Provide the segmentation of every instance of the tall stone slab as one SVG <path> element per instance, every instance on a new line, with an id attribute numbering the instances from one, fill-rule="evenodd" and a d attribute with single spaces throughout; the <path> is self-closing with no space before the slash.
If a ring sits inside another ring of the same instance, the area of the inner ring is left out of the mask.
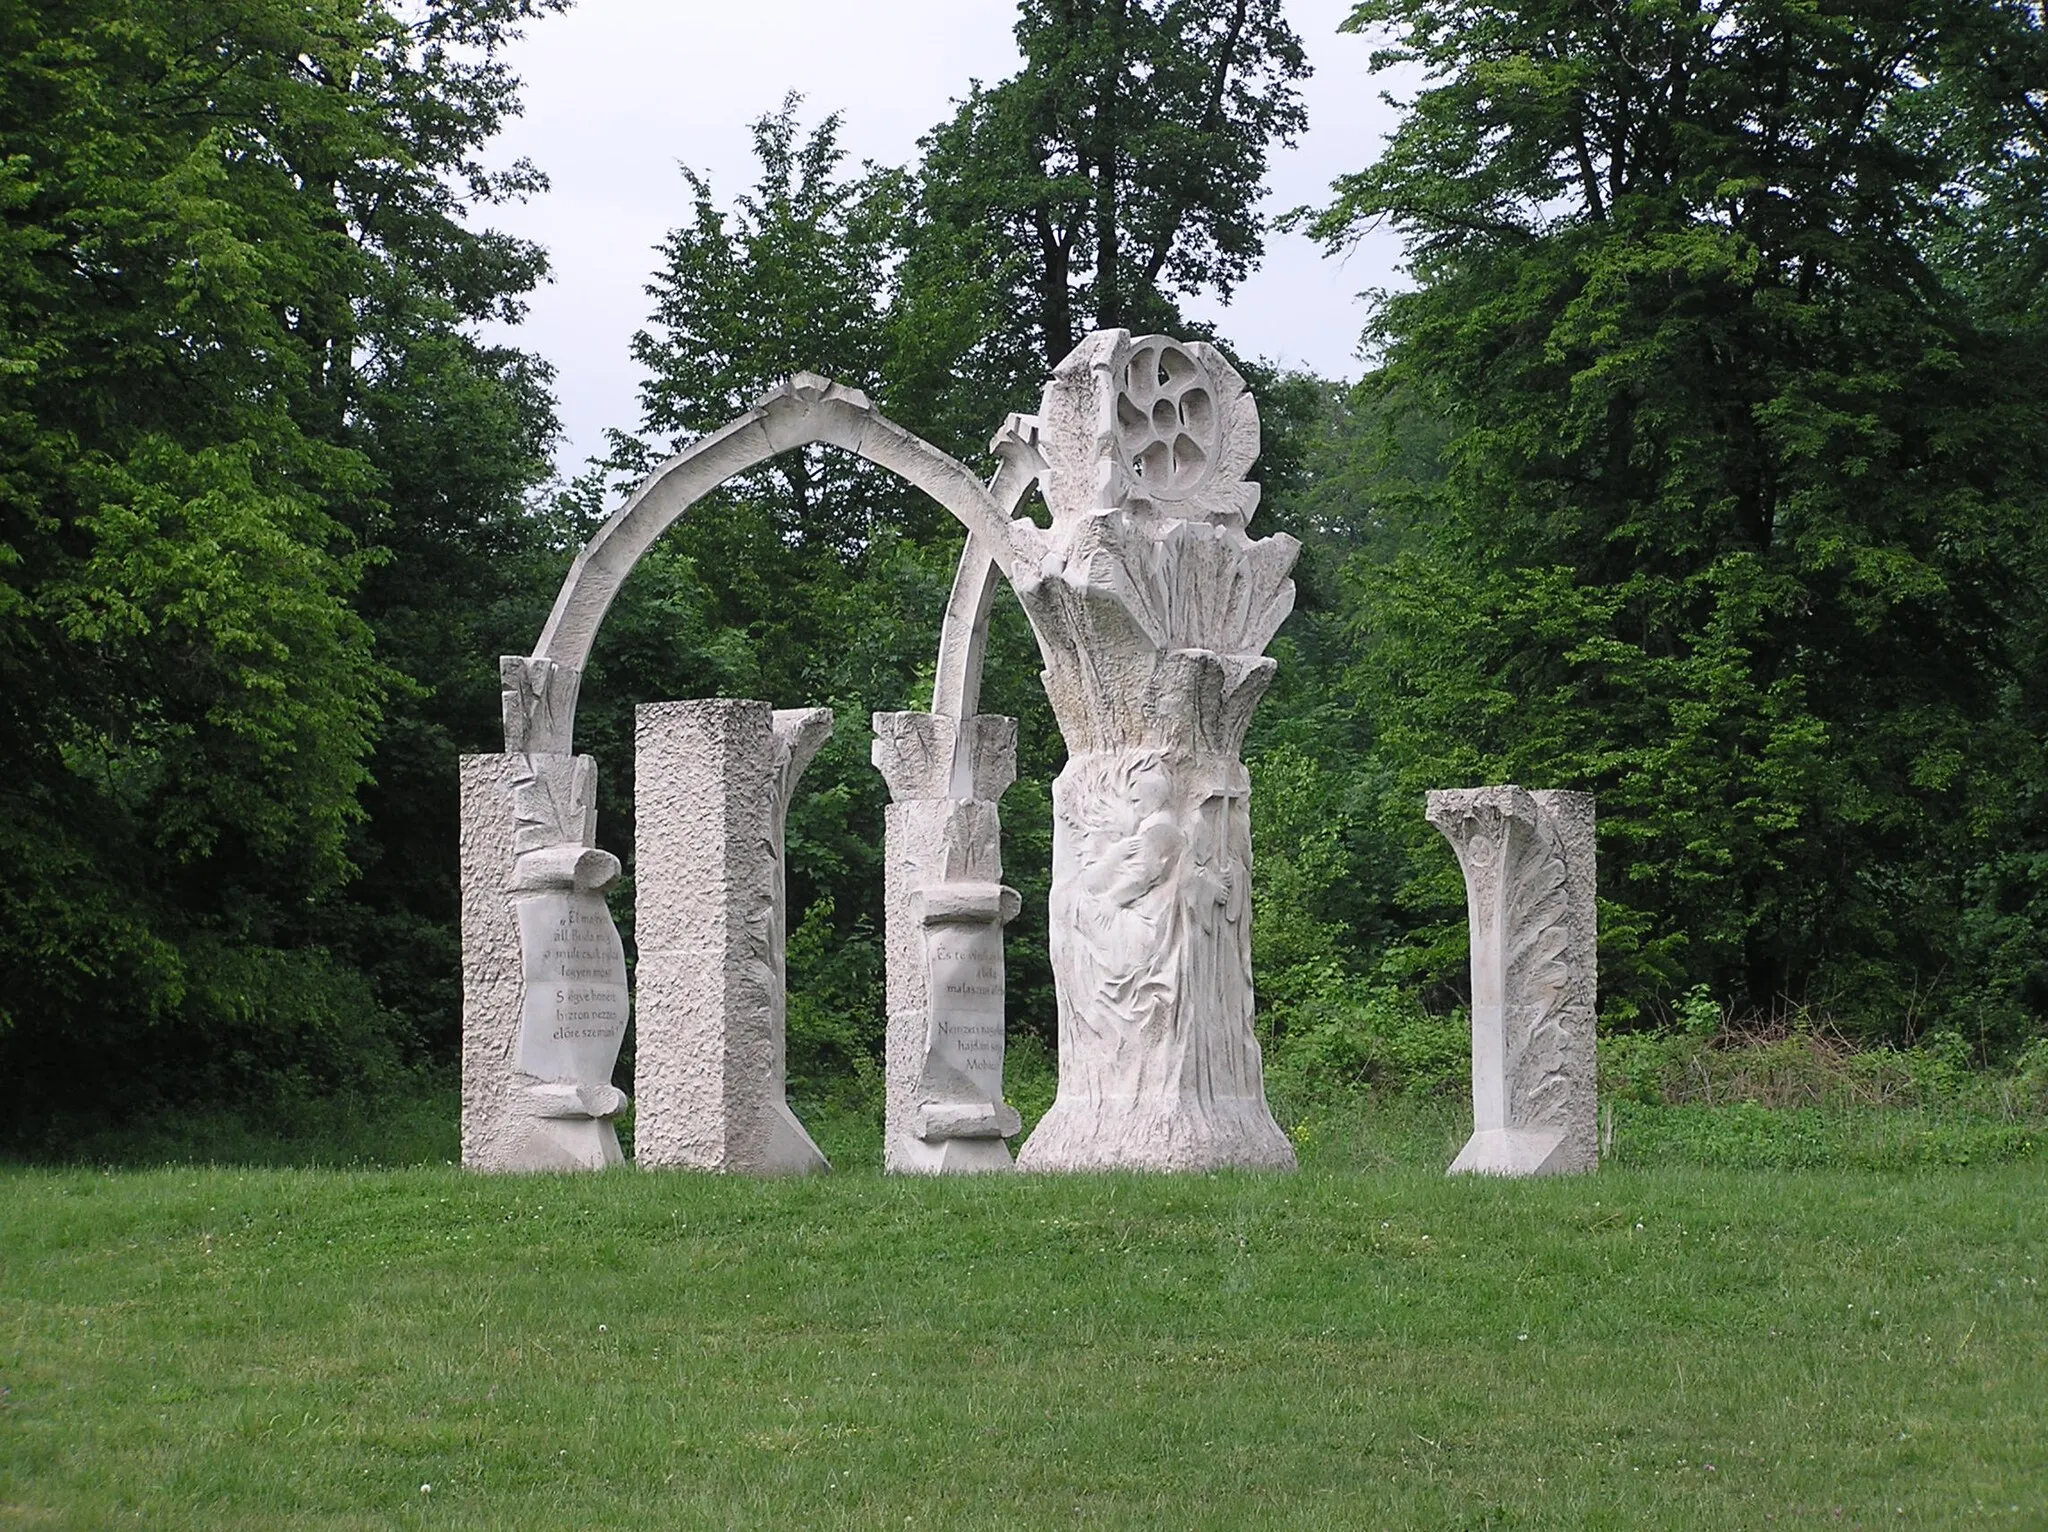
<path id="1" fill-rule="evenodd" d="M 933 713 L 875 713 L 872 760 L 891 788 L 886 817 L 885 882 L 887 977 L 884 1162 L 890 1172 L 928 1174 L 1009 1170 L 1012 1162 L 1004 1140 L 1022 1126 L 1002 1094 L 1005 1014 L 1003 926 L 1019 909 L 1019 896 L 1001 883 L 999 799 L 1015 777 L 1016 720 L 990 715 L 958 719 Z"/>
<path id="2" fill-rule="evenodd" d="M 616 858 L 595 848 L 595 763 L 590 757 L 541 752 L 463 756 L 460 764 L 463 985 L 461 1158 L 466 1167 L 496 1171 L 595 1170 L 622 1160 L 612 1118 L 628 1101 L 610 1082 L 628 1016 L 625 957 L 603 895 L 621 872 Z"/>
<path id="3" fill-rule="evenodd" d="M 794 784 L 833 728 L 829 709 L 772 710 L 766 702 L 712 699 L 642 705 L 636 713 L 636 936 L 638 945 L 635 1158 L 643 1166 L 773 1175 L 829 1169 L 828 1162 L 786 1104 L 784 824 Z"/>
<path id="4" fill-rule="evenodd" d="M 1525 1176 L 1595 1169 L 1598 1161 L 1595 1018 L 1597 1001 L 1594 802 L 1590 794 L 1522 789 L 1509 785 L 1428 793 L 1427 816 L 1453 846 L 1465 875 L 1471 938 L 1474 1132 L 1449 1171 Z"/>
<path id="5" fill-rule="evenodd" d="M 1033 559 L 1005 566 L 1040 644 L 1046 688 L 1069 754 L 1056 784 L 1050 943 L 1059 1007 L 1059 1084 L 1056 1102 L 1019 1153 L 1018 1168 L 1197 1170 L 1227 1166 L 1293 1168 L 1295 1155 L 1265 1102 L 1250 966 L 1250 785 L 1240 752 L 1247 725 L 1275 670 L 1263 650 L 1292 607 L 1296 541 L 1283 535 L 1254 540 L 1245 532 L 1260 491 L 1244 477 L 1259 447 L 1257 410 L 1240 377 L 1213 347 L 1115 331 L 1094 333 L 1054 371 L 1035 429 L 1052 523 Z"/>

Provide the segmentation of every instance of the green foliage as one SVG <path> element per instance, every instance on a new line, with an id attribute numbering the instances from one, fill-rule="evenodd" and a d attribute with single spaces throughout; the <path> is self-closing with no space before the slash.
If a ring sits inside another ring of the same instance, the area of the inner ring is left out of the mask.
<path id="1" fill-rule="evenodd" d="M 1465 912 L 1455 861 L 1419 813 L 1425 789 L 1489 779 L 1599 793 L 1604 1064 L 1634 1113 L 1733 1101 L 1822 1113 L 1782 1153 L 1810 1158 L 1848 1111 L 1997 1113 L 1971 1091 L 2027 1092 L 2048 1013 L 2048 309 L 2048 149 L 2037 94 L 2048 65 L 2040 8 L 2016 0 L 1622 1 L 1369 0 L 1350 23 L 1425 76 L 1386 152 L 1310 223 L 1334 247 L 1377 218 L 1406 233 L 1415 287 L 1382 303 L 1367 339 L 1384 364 L 1356 389 L 1241 362 L 1263 410 L 1261 529 L 1300 537 L 1299 600 L 1251 738 L 1259 1018 L 1276 1096 L 1305 1131 L 1368 1100 L 1424 1114 L 1463 1091 Z M 170 1103 L 197 1122 L 230 1100 L 276 1117 L 417 1087 L 458 1037 L 455 756 L 497 747 L 497 655 L 528 649 L 569 558 L 629 482 L 799 368 L 829 373 L 968 462 L 1090 323 L 1194 332 L 1176 306 L 1239 284 L 1261 254 L 1267 156 L 1301 130 L 1304 55 L 1276 0 L 1024 0 L 1017 75 L 970 91 L 908 169 L 847 165 L 834 117 L 805 129 L 794 97 L 754 125 L 755 184 L 728 202 L 695 172 L 649 288 L 641 420 L 580 478 L 543 501 L 556 431 L 545 363 L 475 337 L 545 274 L 540 250 L 475 225 L 477 209 L 544 184 L 530 165 L 489 172 L 478 153 L 517 102 L 502 45 L 559 0 L 0 2 L 0 677 L 12 704 L 0 721 L 0 1117 L 23 1146 Z M 660 697 L 751 695 L 838 713 L 791 817 L 790 1055 L 797 1097 L 853 1144 L 874 1112 L 882 1022 L 881 783 L 867 761 L 871 712 L 923 706 L 960 532 L 941 508 L 850 454 L 790 452 L 729 484 L 647 555 L 606 621 L 584 685 L 579 741 L 601 760 L 604 839 L 630 854 L 632 705 Z M 1007 942 L 1014 1097 L 1050 1100 L 1055 1010 L 1046 947 L 1050 781 L 1064 762 L 1027 624 L 1006 594 L 991 625 L 983 708 L 1020 719 L 1020 779 L 1004 801 L 1006 877 L 1025 897 Z M 1805 1018 L 1806 1028 L 1730 1044 L 1754 1017 Z"/>
<path id="2" fill-rule="evenodd" d="M 509 306 L 542 269 L 538 251 L 464 224 L 466 206 L 535 184 L 525 168 L 488 176 L 472 155 L 513 103 L 495 47 L 551 0 L 440 0 L 399 13 L 372 1 L 312 8 L 262 0 L 148 6 L 112 0 L 0 6 L 0 680 L 11 701 L 1 728 L 0 836 L 14 875 L 0 909 L 0 1110 L 18 1131 L 38 1114 L 385 1080 L 412 1033 L 349 965 L 322 950 L 361 829 L 369 756 L 389 702 L 410 689 L 366 617 L 387 532 L 424 506 L 392 498 L 399 393 L 412 397 L 430 348 L 469 384 L 497 374 L 455 327 Z"/>
<path id="3" fill-rule="evenodd" d="M 2022 247 L 2037 250 L 2038 112 L 2025 93 L 2048 51 L 2037 7 L 1951 3 L 1556 4 L 1518 10 L 1449 0 L 1373 0 L 1350 23 L 1383 38 L 1379 59 L 1420 65 L 1428 77 L 1378 164 L 1345 180 L 1312 228 L 1335 246 L 1381 217 L 1404 230 L 1418 287 L 1384 302 L 1370 338 L 1386 356 L 1378 397 L 1442 423 L 1441 474 L 1419 476 L 1384 457 L 1384 492 L 1422 533 L 1390 559 L 1355 557 L 1346 691 L 1368 715 L 1386 789 L 1411 806 L 1428 787 L 1487 779 L 1596 790 L 1601 801 L 1603 1003 L 1610 1021 L 1658 1017 L 1696 984 L 1766 1011 L 1785 998 L 1822 1005 L 1867 1036 L 1900 1036 L 1912 997 L 1940 984 L 1945 1018 L 1992 1048 L 2014 1046 L 2048 1015 L 2039 891 L 2043 546 L 2048 348 L 2006 279 L 1967 280 L 1958 268 L 2001 215 Z M 1412 813 L 1400 903 L 1424 947 L 1459 918 L 1451 858 Z"/>
<path id="4" fill-rule="evenodd" d="M 1002 334 L 1007 343 L 984 355 L 1013 376 L 1028 371 L 1023 344 L 1036 340 L 1040 372 L 1066 357 L 1084 328 L 1169 328 L 1177 319 L 1174 298 L 1212 289 L 1227 296 L 1263 252 L 1264 220 L 1258 209 L 1271 146 L 1291 143 L 1306 121 L 1295 84 L 1309 73 L 1305 55 L 1277 0 L 1237 0 L 1209 7 L 1166 0 L 1022 0 L 1016 34 L 1025 67 L 993 87 L 974 86 L 954 117 L 927 138 L 919 201 L 932 230 L 924 267 L 911 273 L 910 290 L 935 293 L 962 275 L 983 320 L 967 334 Z M 1024 328 L 1007 316 L 1029 314 Z"/>

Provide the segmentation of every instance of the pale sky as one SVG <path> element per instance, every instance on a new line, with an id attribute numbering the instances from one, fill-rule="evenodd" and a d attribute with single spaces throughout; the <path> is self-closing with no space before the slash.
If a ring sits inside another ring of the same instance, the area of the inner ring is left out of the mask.
<path id="1" fill-rule="evenodd" d="M 508 60 L 524 83 L 525 111 L 496 142 L 491 159 L 531 158 L 551 179 L 551 190 L 527 204 L 486 210 L 489 224 L 541 242 L 553 258 L 553 283 L 533 296 L 528 319 L 512 338 L 553 362 L 565 434 L 559 465 L 569 473 L 602 447 L 605 427 L 635 428 L 640 374 L 628 351 L 630 336 L 646 322 L 655 246 L 690 211 L 679 162 L 707 174 L 721 203 L 752 184 L 754 167 L 747 125 L 799 91 L 804 127 L 837 110 L 850 162 L 911 163 L 919 137 L 948 115 L 972 78 L 995 82 L 1016 68 L 1013 0 L 581 0 L 574 11 L 533 24 Z M 1191 306 L 1253 355 L 1335 377 L 1355 376 L 1366 289 L 1396 285 L 1397 243 L 1380 231 L 1344 260 L 1327 259 L 1301 235 L 1272 234 L 1264 265 L 1224 309 L 1205 301 Z M 1310 125 L 1297 148 L 1274 156 L 1269 204 L 1275 210 L 1325 200 L 1329 181 L 1374 159 L 1393 120 L 1367 70 L 1368 41 L 1335 33 L 1352 0 L 1286 0 L 1316 72 L 1304 87 Z"/>

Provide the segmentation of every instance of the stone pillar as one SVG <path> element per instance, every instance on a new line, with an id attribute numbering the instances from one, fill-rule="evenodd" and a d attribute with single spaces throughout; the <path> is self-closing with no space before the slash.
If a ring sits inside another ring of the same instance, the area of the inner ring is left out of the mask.
<path id="1" fill-rule="evenodd" d="M 1428 793 L 1427 816 L 1457 852 L 1466 882 L 1471 940 L 1474 1132 L 1449 1171 L 1525 1176 L 1593 1170 L 1598 1160 L 1595 1019 L 1597 1002 L 1594 801 L 1590 794 L 1526 790 L 1510 785 Z"/>
<path id="2" fill-rule="evenodd" d="M 1293 1168 L 1293 1149 L 1268 1110 L 1252 1014 L 1249 781 L 1239 754 L 1252 711 L 1275 670 L 1262 651 L 1292 606 L 1293 538 L 1247 536 L 1259 488 L 1242 477 L 1258 453 L 1258 413 L 1239 376 L 1213 347 L 1111 331 L 1094 334 L 1055 370 L 1037 426 L 1052 524 L 1036 563 L 1012 571 L 1014 588 L 1039 640 L 1046 687 L 1069 753 L 1056 784 L 1050 945 L 1059 1002 L 1058 1099 L 1019 1154 L 1018 1168 L 1198 1170 L 1227 1166 Z"/>
<path id="3" fill-rule="evenodd" d="M 1015 777 L 1016 721 L 992 715 L 957 720 L 934 713 L 875 713 L 872 760 L 891 788 L 886 817 L 885 888 L 887 972 L 885 1167 L 890 1172 L 927 1174 L 1009 1170 L 1012 1162 L 1004 1140 L 1022 1126 L 1002 1095 L 1005 1014 L 1002 927 L 1018 911 L 1019 895 L 1001 884 L 999 799 Z"/>
<path id="4" fill-rule="evenodd" d="M 464 756 L 460 761 L 463 984 L 462 1161 L 467 1167 L 494 1171 L 595 1170 L 622 1160 L 611 1118 L 627 1104 L 610 1082 L 628 1015 L 623 950 L 603 895 L 621 872 L 616 858 L 595 848 L 595 762 L 589 757 L 540 752 Z"/>
<path id="5" fill-rule="evenodd" d="M 709 699 L 642 705 L 636 715 L 636 936 L 638 945 L 635 1158 L 640 1165 L 770 1175 L 826 1170 L 830 1166 L 786 1103 L 784 824 L 794 784 L 833 728 L 829 709 L 773 711 L 766 702 Z"/>

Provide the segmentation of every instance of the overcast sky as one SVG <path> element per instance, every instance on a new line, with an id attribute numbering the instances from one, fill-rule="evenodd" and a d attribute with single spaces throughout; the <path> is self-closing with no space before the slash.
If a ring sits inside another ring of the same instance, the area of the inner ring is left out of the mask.
<path id="1" fill-rule="evenodd" d="M 554 363 L 566 439 L 560 462 L 567 472 L 602 447 L 604 428 L 636 426 L 639 371 L 628 355 L 629 336 L 645 322 L 655 245 L 689 212 L 679 162 L 707 174 L 721 202 L 752 182 L 754 168 L 747 127 L 793 90 L 805 96 L 804 125 L 838 110 L 850 159 L 902 165 L 914 159 L 917 138 L 946 116 L 971 79 L 993 82 L 1016 68 L 1013 0 L 580 0 L 574 11 L 534 24 L 509 57 L 522 80 L 525 112 L 496 143 L 493 160 L 528 157 L 551 178 L 552 190 L 526 204 L 488 210 L 489 223 L 543 243 L 552 256 L 554 281 L 535 296 L 516 340 Z M 1343 261 L 1326 259 L 1301 236 L 1274 234 L 1263 266 L 1225 310 L 1204 302 L 1192 307 L 1254 355 L 1333 376 L 1357 375 L 1356 342 L 1366 314 L 1358 293 L 1397 282 L 1393 239 L 1377 235 Z M 1304 86 L 1310 126 L 1296 149 L 1275 156 L 1270 203 L 1276 210 L 1322 200 L 1333 177 L 1370 162 L 1393 121 L 1366 69 L 1367 41 L 1335 32 L 1351 0 L 1286 0 L 1316 73 Z"/>

